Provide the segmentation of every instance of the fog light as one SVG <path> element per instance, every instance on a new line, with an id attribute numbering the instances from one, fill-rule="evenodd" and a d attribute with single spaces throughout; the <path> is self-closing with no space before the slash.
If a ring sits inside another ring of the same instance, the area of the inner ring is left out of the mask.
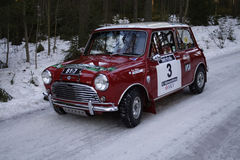
<path id="1" fill-rule="evenodd" d="M 106 99 L 105 96 L 103 96 L 99 99 L 103 102 L 105 102 Z"/>

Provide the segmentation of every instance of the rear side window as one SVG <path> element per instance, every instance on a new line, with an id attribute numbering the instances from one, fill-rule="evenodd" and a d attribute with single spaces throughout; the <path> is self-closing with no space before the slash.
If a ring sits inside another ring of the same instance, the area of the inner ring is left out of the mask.
<path id="1" fill-rule="evenodd" d="M 177 39 L 178 47 L 180 50 L 184 50 L 189 49 L 195 47 L 193 39 L 188 29 L 177 29 L 176 33 L 177 35 Z"/>

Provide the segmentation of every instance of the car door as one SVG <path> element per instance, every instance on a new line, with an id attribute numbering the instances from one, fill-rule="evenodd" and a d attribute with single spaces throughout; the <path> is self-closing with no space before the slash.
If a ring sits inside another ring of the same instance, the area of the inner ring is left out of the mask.
<path id="1" fill-rule="evenodd" d="M 151 46 L 148 65 L 149 69 L 149 71 L 148 75 L 150 76 L 151 82 L 151 90 L 154 90 L 156 98 L 161 97 L 174 91 L 182 87 L 182 74 L 181 63 L 180 59 L 176 59 L 175 55 L 176 49 L 176 44 L 174 40 L 174 34 L 173 30 L 167 29 L 169 30 L 161 30 L 157 31 L 152 34 Z"/>

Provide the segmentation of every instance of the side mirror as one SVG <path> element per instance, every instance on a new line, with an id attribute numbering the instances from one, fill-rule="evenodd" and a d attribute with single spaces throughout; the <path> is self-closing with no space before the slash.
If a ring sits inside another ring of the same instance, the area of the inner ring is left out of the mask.
<path id="1" fill-rule="evenodd" d="M 82 47 L 82 48 L 79 49 L 81 57 L 83 54 L 84 56 L 85 48 Z"/>
<path id="2" fill-rule="evenodd" d="M 152 58 L 154 61 L 160 61 L 161 57 L 159 54 L 154 55 Z"/>
<path id="3" fill-rule="evenodd" d="M 79 49 L 81 53 L 84 53 L 85 49 L 85 47 L 84 49 L 83 47 Z"/>

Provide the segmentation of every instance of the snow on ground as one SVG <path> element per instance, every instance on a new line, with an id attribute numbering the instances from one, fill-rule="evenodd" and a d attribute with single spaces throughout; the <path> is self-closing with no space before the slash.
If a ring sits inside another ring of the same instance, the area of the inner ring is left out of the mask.
<path id="1" fill-rule="evenodd" d="M 47 54 L 47 41 L 42 42 L 45 49 L 44 51 L 38 54 L 38 69 L 35 69 L 34 63 L 35 45 L 30 43 L 30 56 L 31 60 L 29 64 L 25 62 L 25 52 L 24 45 L 16 46 L 10 46 L 9 68 L 5 69 L 0 69 L 0 88 L 4 89 L 13 96 L 14 99 L 8 102 L 0 102 L 0 120 L 7 119 L 25 113 L 31 112 L 48 107 L 48 102 L 44 101 L 42 94 L 45 91 L 44 88 L 41 77 L 41 72 L 47 67 L 54 64 L 61 62 L 66 54 L 63 50 L 67 50 L 69 47 L 69 42 L 65 41 L 57 40 L 57 50 L 55 54 L 51 53 L 50 57 Z M 192 27 L 195 37 L 199 45 L 204 51 L 207 61 L 217 56 L 225 54 L 229 54 L 237 50 L 240 50 L 240 27 L 235 19 L 229 19 L 228 22 L 231 21 L 234 31 L 234 35 L 236 39 L 233 43 L 227 39 L 223 49 L 219 49 L 210 38 L 209 35 L 213 30 L 218 28 L 218 26 L 200 26 Z M 6 45 L 4 44 L 4 40 L 0 40 L 0 60 L 5 62 L 6 52 Z M 37 77 L 39 82 L 39 86 L 37 87 L 30 83 L 29 82 L 31 78 L 31 72 L 34 73 L 33 77 Z M 14 83 L 15 84 L 11 85 L 10 81 L 15 74 Z"/>
<path id="2" fill-rule="evenodd" d="M 144 113 L 141 124 L 133 129 L 126 129 L 121 122 L 117 113 L 106 114 L 103 116 L 85 117 L 70 115 L 72 114 L 60 115 L 56 114 L 53 109 L 49 107 L 41 111 L 0 122 L 0 160 L 14 159 L 21 160 L 30 160 L 34 159 L 39 160 L 45 159 L 52 160 L 98 160 L 199 160 L 240 160 L 240 100 L 239 96 L 240 88 L 239 82 L 240 76 L 240 50 L 226 56 L 224 55 L 217 58 L 213 58 L 207 62 L 210 69 L 209 78 L 203 93 L 196 95 L 192 95 L 187 88 L 170 96 L 161 99 L 156 106 L 157 114 Z"/>
<path id="3" fill-rule="evenodd" d="M 43 96 L 42 94 L 45 90 L 42 81 L 41 77 L 41 73 L 46 67 L 57 63 L 64 60 L 63 59 L 66 53 L 62 50 L 67 50 L 69 47 L 69 42 L 60 40 L 57 40 L 57 49 L 55 53 L 51 53 L 50 57 L 47 54 L 47 41 L 42 42 L 43 47 L 44 45 L 45 50 L 39 53 L 38 54 L 38 69 L 35 69 L 34 57 L 35 51 L 35 45 L 31 43 L 29 47 L 30 55 L 30 63 L 25 62 L 26 58 L 24 44 L 17 46 L 10 46 L 9 64 L 9 68 L 4 69 L 0 69 L 0 87 L 6 90 L 14 99 L 6 103 L 0 102 L 0 120 L 6 119 L 11 117 L 16 116 L 22 113 L 30 112 L 41 109 L 47 106 L 47 102 L 43 100 Z M 3 54 L 0 54 L 0 60 L 5 62 L 6 52 L 6 45 L 4 44 L 4 40 L 0 40 L 0 51 L 4 50 Z M 32 72 L 34 77 L 36 77 L 38 82 L 39 82 L 39 86 L 35 86 L 29 82 L 32 77 Z M 14 75 L 14 82 L 11 86 L 11 81 Z"/>
<path id="4" fill-rule="evenodd" d="M 223 49 L 218 48 L 214 42 L 210 38 L 209 34 L 213 32 L 213 30 L 218 29 L 220 28 L 217 26 L 198 26 L 192 27 L 192 30 L 198 43 L 199 47 L 203 49 L 207 60 L 220 55 L 232 53 L 233 52 L 240 49 L 240 26 L 238 20 L 234 19 L 227 19 L 227 28 L 230 24 L 231 25 L 234 31 L 234 36 L 236 39 L 235 41 L 231 42 L 231 41 L 227 39 L 225 42 L 224 47 Z"/>

